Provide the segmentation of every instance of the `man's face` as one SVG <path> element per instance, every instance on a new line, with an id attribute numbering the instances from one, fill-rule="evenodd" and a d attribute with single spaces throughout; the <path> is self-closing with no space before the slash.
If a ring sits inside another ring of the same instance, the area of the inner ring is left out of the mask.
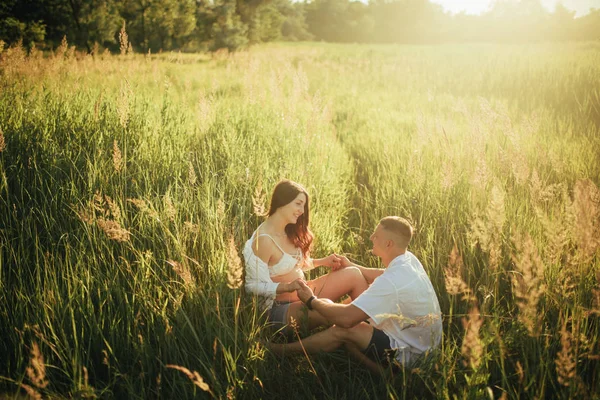
<path id="1" fill-rule="evenodd" d="M 384 229 L 381 225 L 378 225 L 373 233 L 370 238 L 373 244 L 372 253 L 373 254 L 379 257 L 383 255 L 386 248 L 387 240 Z"/>

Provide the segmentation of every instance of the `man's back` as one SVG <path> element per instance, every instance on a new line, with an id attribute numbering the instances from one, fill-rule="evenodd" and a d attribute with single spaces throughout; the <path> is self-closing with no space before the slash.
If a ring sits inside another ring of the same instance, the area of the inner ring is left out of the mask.
<path id="1" fill-rule="evenodd" d="M 361 309 L 372 319 L 371 323 L 377 328 L 385 332 L 390 338 L 392 348 L 403 349 L 406 354 L 401 357 L 400 361 L 407 362 L 411 354 L 419 354 L 440 344 L 442 332 L 441 314 L 438 300 L 430 280 L 418 259 L 411 252 L 407 252 L 393 259 L 383 274 L 375 280 L 369 289 L 351 303 Z"/>

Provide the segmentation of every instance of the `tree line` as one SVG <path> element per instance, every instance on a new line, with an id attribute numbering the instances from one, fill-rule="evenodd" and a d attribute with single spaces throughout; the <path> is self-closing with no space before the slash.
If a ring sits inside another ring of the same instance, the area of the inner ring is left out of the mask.
<path id="1" fill-rule="evenodd" d="M 538 0 L 522 0 L 518 2 L 496 2 L 489 11 L 479 15 L 455 14 L 446 13 L 441 6 L 426 0 L 372 0 L 368 3 L 348 0 L 316 0 L 300 2 L 289 0 L 3 0 L 0 4 L 0 39 L 9 45 L 21 41 L 26 46 L 34 45 L 44 48 L 55 48 L 66 35 L 70 43 L 88 51 L 100 47 L 115 51 L 119 50 L 119 31 L 125 26 L 133 50 L 138 52 L 178 50 L 185 51 L 217 50 L 223 48 L 234 50 L 261 42 L 311 40 L 334 42 L 430 44 L 452 42 L 518 42 L 595 40 L 600 39 L 600 10 L 594 9 L 583 17 L 575 18 L 575 13 L 559 3 L 553 11 L 546 10 Z"/>

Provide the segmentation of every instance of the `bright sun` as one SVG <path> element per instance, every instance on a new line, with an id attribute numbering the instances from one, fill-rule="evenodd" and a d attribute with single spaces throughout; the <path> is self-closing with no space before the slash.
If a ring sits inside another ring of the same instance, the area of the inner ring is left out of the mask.
<path id="1" fill-rule="evenodd" d="M 442 5 L 445 11 L 454 14 L 463 12 L 467 14 L 481 14 L 490 9 L 497 0 L 430 0 L 433 2 Z M 592 8 L 600 8 L 600 0 L 540 0 L 540 3 L 549 11 L 553 11 L 557 3 L 560 3 L 568 9 L 575 11 L 577 16 L 581 16 L 589 13 Z M 517 2 L 521 0 L 508 0 Z"/>

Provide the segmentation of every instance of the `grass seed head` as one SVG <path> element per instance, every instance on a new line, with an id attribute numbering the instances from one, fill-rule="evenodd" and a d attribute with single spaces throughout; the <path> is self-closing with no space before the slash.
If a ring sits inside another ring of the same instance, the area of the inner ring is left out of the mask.
<path id="1" fill-rule="evenodd" d="M 190 288 L 195 287 L 195 281 L 189 268 L 185 263 L 181 263 L 177 261 L 172 260 L 168 260 L 167 263 L 172 266 L 174 271 L 183 281 L 185 286 L 190 287 Z"/>
<path id="2" fill-rule="evenodd" d="M 5 150 L 6 146 L 5 140 L 2 128 L 0 126 L 0 153 Z"/>
<path id="3" fill-rule="evenodd" d="M 125 20 L 119 33 L 120 54 L 123 56 L 126 55 L 129 47 L 128 35 L 126 31 L 126 25 Z"/>
<path id="4" fill-rule="evenodd" d="M 228 250 L 227 255 L 228 267 L 228 271 L 227 275 L 228 279 L 228 287 L 231 289 L 237 289 L 241 287 L 243 282 L 243 266 L 236 247 L 233 235 L 231 235 L 228 240 Z"/>
<path id="5" fill-rule="evenodd" d="M 122 170 L 123 162 L 122 154 L 119 148 L 118 144 L 116 140 L 114 140 L 113 143 L 113 154 L 112 152 L 113 164 L 114 168 L 117 173 L 121 171 Z"/>
<path id="6" fill-rule="evenodd" d="M 96 221 L 97 224 L 104 233 L 112 240 L 120 242 L 128 242 L 130 239 L 130 232 L 125 229 L 116 221 L 110 220 L 103 218 L 98 218 Z"/>
<path id="7" fill-rule="evenodd" d="M 30 363 L 26 370 L 27 375 L 32 384 L 38 388 L 42 389 L 47 387 L 49 382 L 46 377 L 46 373 L 44 359 L 42 354 L 37 343 L 33 341 L 32 345 Z"/>
<path id="8" fill-rule="evenodd" d="M 456 244 L 455 243 L 449 257 L 448 266 L 446 267 L 444 276 L 447 292 L 451 295 L 463 295 L 463 299 L 467 300 L 473 300 L 474 298 L 471 290 L 462 278 L 463 264 L 462 257 L 459 252 Z"/>
<path id="9" fill-rule="evenodd" d="M 519 321 L 523 323 L 531 336 L 535 337 L 539 336 L 542 324 L 540 320 L 541 317 L 538 311 L 538 304 L 545 290 L 544 271 L 544 266 L 536 247 L 530 235 L 528 234 L 524 237 L 518 234 L 514 239 L 516 247 L 516 254 L 513 255 L 513 261 L 515 265 L 515 270 L 511 276 L 513 291 L 519 311 Z"/>
<path id="10" fill-rule="evenodd" d="M 474 371 L 478 368 L 482 358 L 483 352 L 483 345 L 479 336 L 480 329 L 483 323 L 478 306 L 474 305 L 469 311 L 468 318 L 462 318 L 462 323 L 465 330 L 465 337 L 464 337 L 461 349 L 462 354 L 465 359 L 465 365 L 471 367 Z"/>
<path id="11" fill-rule="evenodd" d="M 167 364 L 166 367 L 177 370 L 182 372 L 191 380 L 193 384 L 200 388 L 202 390 L 211 393 L 211 390 L 208 384 L 207 385 L 197 371 L 191 371 L 185 367 L 171 364 Z"/>

